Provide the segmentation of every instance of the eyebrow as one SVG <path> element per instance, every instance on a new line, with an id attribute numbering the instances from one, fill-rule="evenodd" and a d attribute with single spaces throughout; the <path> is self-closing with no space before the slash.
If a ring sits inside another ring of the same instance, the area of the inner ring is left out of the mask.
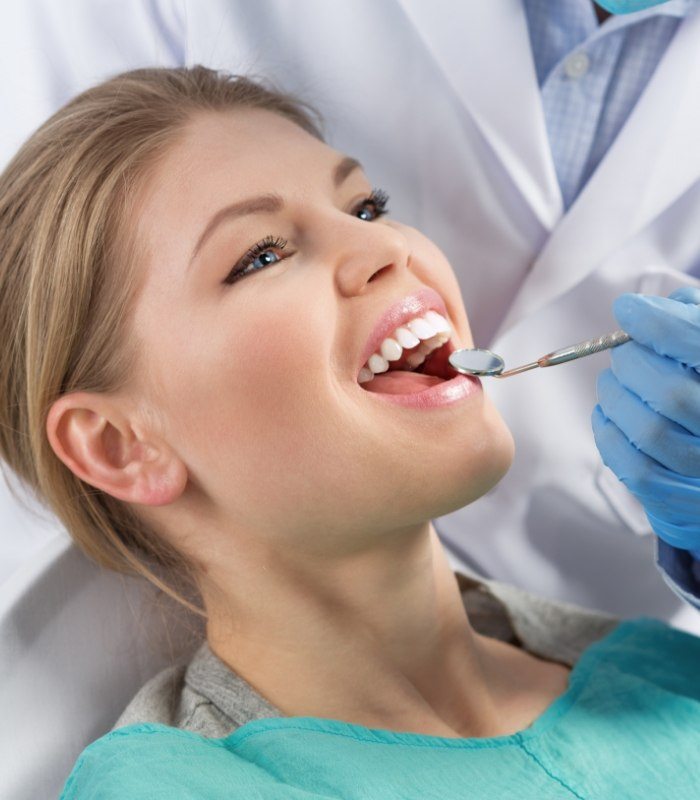
<path id="1" fill-rule="evenodd" d="M 230 220 L 252 214 L 259 213 L 273 213 L 278 212 L 284 208 L 284 200 L 277 194 L 266 194 L 246 199 L 229 205 L 221 209 L 212 217 L 199 238 L 192 252 L 187 270 L 189 270 L 201 249 L 217 227 L 225 220 Z M 336 166 L 333 172 L 333 187 L 338 188 L 349 175 L 356 169 L 362 169 L 361 163 L 353 157 L 344 157 Z"/>

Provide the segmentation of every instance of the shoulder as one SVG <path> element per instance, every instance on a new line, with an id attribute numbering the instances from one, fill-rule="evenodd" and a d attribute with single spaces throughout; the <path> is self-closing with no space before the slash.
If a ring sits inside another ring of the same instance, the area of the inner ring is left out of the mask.
<path id="1" fill-rule="evenodd" d="M 161 671 L 143 685 L 132 699 L 115 724 L 114 729 L 143 722 L 154 722 L 169 726 L 178 727 L 176 721 L 183 689 L 186 670 L 186 665 L 175 665 Z"/>
<path id="2" fill-rule="evenodd" d="M 238 728 L 240 724 L 213 702 L 205 687 L 201 687 L 192 679 L 212 655 L 204 642 L 197 651 L 189 664 L 174 665 L 161 671 L 142 686 L 126 707 L 112 728 L 115 732 L 123 727 L 148 723 L 180 729 L 210 737 L 224 737 Z"/>
<path id="3" fill-rule="evenodd" d="M 534 654 L 572 666 L 589 646 L 605 637 L 619 625 L 620 620 L 609 614 L 537 595 L 515 586 L 484 578 L 462 568 L 455 573 L 465 606 L 473 625 L 479 632 L 515 642 Z"/>
<path id="4" fill-rule="evenodd" d="M 159 724 L 141 723 L 114 730 L 92 743 L 81 753 L 64 787 L 60 800 L 150 800 L 201 797 L 211 800 L 249 797 L 259 791 L 261 777 L 257 768 L 228 748 L 228 738 L 206 738 L 194 733 Z"/>

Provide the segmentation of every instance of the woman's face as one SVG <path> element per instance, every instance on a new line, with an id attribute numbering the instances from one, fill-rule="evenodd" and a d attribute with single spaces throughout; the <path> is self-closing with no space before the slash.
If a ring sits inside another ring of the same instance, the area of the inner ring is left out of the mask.
<path id="1" fill-rule="evenodd" d="M 325 145 L 288 120 L 265 110 L 248 109 L 197 117 L 143 186 L 137 224 L 144 255 L 144 286 L 137 299 L 135 325 L 146 369 L 138 375 L 137 385 L 156 413 L 159 434 L 187 469 L 188 483 L 174 505 L 190 502 L 200 516 L 274 546 L 284 542 L 307 552 L 337 553 L 367 546 L 367 538 L 417 525 L 468 504 L 492 487 L 507 471 L 514 451 L 510 434 L 476 379 L 464 379 L 468 391 L 453 389 L 447 403 L 429 405 L 390 393 L 403 385 L 384 378 L 373 392 L 357 379 L 382 318 L 391 307 L 418 292 L 435 309 L 441 298 L 453 331 L 452 350 L 473 345 L 458 283 L 442 251 L 416 230 L 377 214 L 377 203 L 366 202 L 373 188 L 360 168 L 334 173 L 345 155 Z M 221 208 L 263 195 L 275 195 L 234 216 L 222 217 L 216 227 L 207 227 Z M 225 282 L 249 250 L 263 240 L 242 278 Z M 411 319 L 425 310 L 416 300 L 407 303 Z M 441 380 L 415 377 L 421 388 Z"/>

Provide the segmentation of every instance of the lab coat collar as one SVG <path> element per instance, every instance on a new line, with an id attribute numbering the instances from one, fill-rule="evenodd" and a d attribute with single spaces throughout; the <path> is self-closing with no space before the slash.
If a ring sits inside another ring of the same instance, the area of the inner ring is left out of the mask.
<path id="1" fill-rule="evenodd" d="M 549 145 L 544 115 L 523 4 L 518 0 L 455 3 L 450 0 L 397 0 L 457 97 L 505 167 L 514 183 L 546 231 L 551 231 L 563 213 L 563 203 Z"/>
<path id="2" fill-rule="evenodd" d="M 697 99 L 700 79 L 700 8 L 696 7 L 680 26 L 626 123 L 577 199 L 550 236 L 533 265 L 497 334 L 496 338 L 579 283 L 607 257 L 654 220 L 700 178 L 700 104 Z"/>

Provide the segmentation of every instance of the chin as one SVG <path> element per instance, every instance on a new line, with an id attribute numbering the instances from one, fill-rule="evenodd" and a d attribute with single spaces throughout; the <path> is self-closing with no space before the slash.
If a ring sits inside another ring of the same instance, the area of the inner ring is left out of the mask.
<path id="1" fill-rule="evenodd" d="M 498 413 L 494 409 L 494 413 L 489 416 L 487 429 L 479 446 L 469 452 L 468 463 L 459 465 L 449 474 L 445 471 L 442 475 L 441 491 L 439 494 L 440 506 L 431 517 L 442 516 L 472 503 L 490 491 L 506 475 L 512 464 L 515 451 L 514 441 L 510 431 Z"/>

